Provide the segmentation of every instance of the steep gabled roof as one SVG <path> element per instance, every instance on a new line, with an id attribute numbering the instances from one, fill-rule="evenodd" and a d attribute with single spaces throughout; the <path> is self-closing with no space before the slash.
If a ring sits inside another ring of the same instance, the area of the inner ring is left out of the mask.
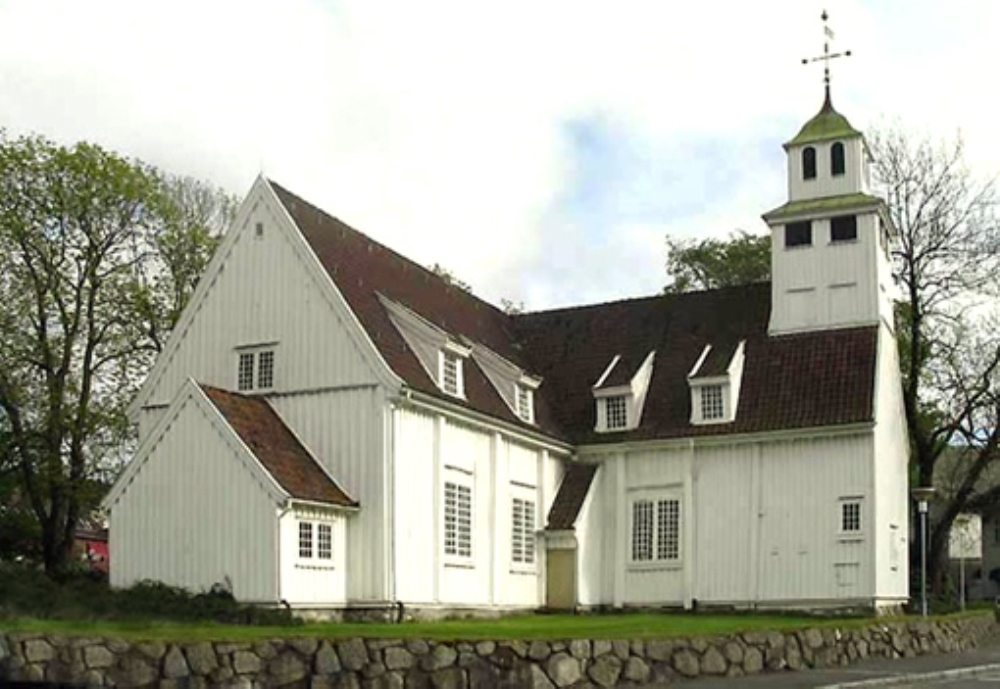
<path id="1" fill-rule="evenodd" d="M 353 500 L 325 473 L 316 460 L 289 429 L 266 400 L 262 398 L 242 395 L 206 385 L 200 385 L 203 392 L 265 469 L 291 498 L 347 507 L 357 507 L 357 502 Z"/>
<path id="2" fill-rule="evenodd" d="M 483 345 L 543 381 L 536 394 L 535 415 L 537 428 L 551 437 L 580 444 L 770 431 L 872 421 L 877 331 L 876 326 L 769 337 L 770 285 L 766 283 L 699 293 L 668 295 L 510 316 L 378 243 L 272 182 L 271 187 L 389 367 L 410 387 L 517 425 L 530 426 L 518 419 L 471 356 L 465 361 L 465 401 L 441 393 L 391 320 L 380 295 L 402 305 L 460 341 Z M 721 372 L 738 343 L 745 340 L 745 360 L 737 417 L 734 423 L 695 426 L 690 423 L 691 397 L 687 377 L 707 344 L 715 351 L 699 373 Z M 621 358 L 609 376 L 616 384 L 625 384 L 651 351 L 657 353 L 640 425 L 632 431 L 596 434 L 593 387 L 616 355 Z"/>

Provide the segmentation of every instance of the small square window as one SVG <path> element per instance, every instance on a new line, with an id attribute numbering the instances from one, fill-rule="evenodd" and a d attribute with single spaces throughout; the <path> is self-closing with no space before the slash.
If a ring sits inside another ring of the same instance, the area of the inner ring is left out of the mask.
<path id="1" fill-rule="evenodd" d="M 861 504 L 857 501 L 848 501 L 841 504 L 841 530 L 844 532 L 859 532 L 861 529 Z"/>
<path id="2" fill-rule="evenodd" d="M 325 523 L 319 523 L 317 526 L 317 557 L 320 559 L 332 559 L 332 525 Z"/>
<path id="3" fill-rule="evenodd" d="M 852 241 L 857 239 L 857 218 L 853 215 L 835 217 L 830 219 L 831 236 L 831 242 L 837 242 Z"/>
<path id="4" fill-rule="evenodd" d="M 700 388 L 701 413 L 704 420 L 716 420 L 724 418 L 724 409 L 722 385 L 707 385 Z"/>
<path id="5" fill-rule="evenodd" d="M 627 428 L 627 404 L 625 396 L 615 396 L 606 398 L 605 403 L 606 425 L 607 429 L 612 430 L 619 430 Z"/>
<path id="6" fill-rule="evenodd" d="M 811 246 L 812 242 L 811 229 L 811 221 L 803 221 L 801 222 L 791 223 L 785 226 L 785 247 L 789 248 L 801 246 Z"/>
<path id="7" fill-rule="evenodd" d="M 309 559 L 313 557 L 313 522 L 303 521 L 299 523 L 299 558 Z"/>

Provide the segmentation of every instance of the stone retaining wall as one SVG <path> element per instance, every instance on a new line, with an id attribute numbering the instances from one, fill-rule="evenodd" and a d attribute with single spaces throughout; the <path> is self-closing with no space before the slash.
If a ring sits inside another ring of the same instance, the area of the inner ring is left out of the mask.
<path id="1" fill-rule="evenodd" d="M 766 672 L 844 665 L 865 657 L 903 657 L 968 649 L 1000 629 L 992 616 L 984 615 L 942 622 L 876 623 L 864 628 L 807 628 L 792 632 L 756 632 L 714 637 L 631 640 L 509 641 L 450 642 L 403 640 L 293 638 L 249 643 L 165 643 L 22 633 L 0 634 L 0 680 L 43 681 L 91 686 L 144 687 L 329 687 L 395 689 L 432 687 L 439 689 L 590 687 L 635 686 L 707 675 L 736 677 Z"/>

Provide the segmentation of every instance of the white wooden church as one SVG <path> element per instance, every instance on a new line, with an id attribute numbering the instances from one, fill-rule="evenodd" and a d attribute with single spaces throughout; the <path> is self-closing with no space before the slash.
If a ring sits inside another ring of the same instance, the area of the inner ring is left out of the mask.
<path id="1" fill-rule="evenodd" d="M 763 215 L 773 236 L 771 284 L 510 315 L 443 280 L 267 179 L 257 179 L 133 407 L 142 445 L 104 502 L 110 514 L 111 579 L 118 587 L 149 578 L 196 589 L 228 581 L 238 599 L 314 611 L 395 608 L 424 612 L 596 607 L 726 605 L 758 607 L 896 606 L 907 599 L 907 443 L 892 317 L 889 245 L 895 233 L 882 201 L 869 193 L 869 153 L 862 135 L 834 110 L 828 96 L 820 112 L 787 144 L 789 202 Z"/>

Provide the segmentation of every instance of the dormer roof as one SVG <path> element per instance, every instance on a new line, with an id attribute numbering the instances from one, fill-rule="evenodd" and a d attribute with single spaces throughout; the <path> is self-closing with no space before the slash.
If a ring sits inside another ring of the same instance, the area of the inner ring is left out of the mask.
<path id="1" fill-rule="evenodd" d="M 385 363 L 410 388 L 561 441 L 579 444 L 769 431 L 870 422 L 876 357 L 876 327 L 868 327 L 769 337 L 770 285 L 766 283 L 695 293 L 659 296 L 510 316 L 355 230 L 274 183 L 268 183 Z M 707 344 L 716 346 L 745 341 L 745 359 L 737 418 L 731 423 L 697 427 L 690 422 L 691 397 L 688 376 Z M 464 400 L 443 393 L 392 320 L 385 300 L 401 305 L 458 342 L 472 346 L 472 354 L 464 363 Z M 601 386 L 630 382 L 649 356 L 652 364 L 644 410 L 635 428 L 611 433 L 596 433 L 595 385 L 616 355 L 620 358 Z M 541 383 L 534 395 L 534 425 L 521 421 L 482 367 L 494 365 L 475 353 L 480 345 Z"/>
<path id="2" fill-rule="evenodd" d="M 802 127 L 796 136 L 784 145 L 787 147 L 815 143 L 837 139 L 845 139 L 863 136 L 861 132 L 855 129 L 846 118 L 834 109 L 828 92 L 820 111 Z"/>

